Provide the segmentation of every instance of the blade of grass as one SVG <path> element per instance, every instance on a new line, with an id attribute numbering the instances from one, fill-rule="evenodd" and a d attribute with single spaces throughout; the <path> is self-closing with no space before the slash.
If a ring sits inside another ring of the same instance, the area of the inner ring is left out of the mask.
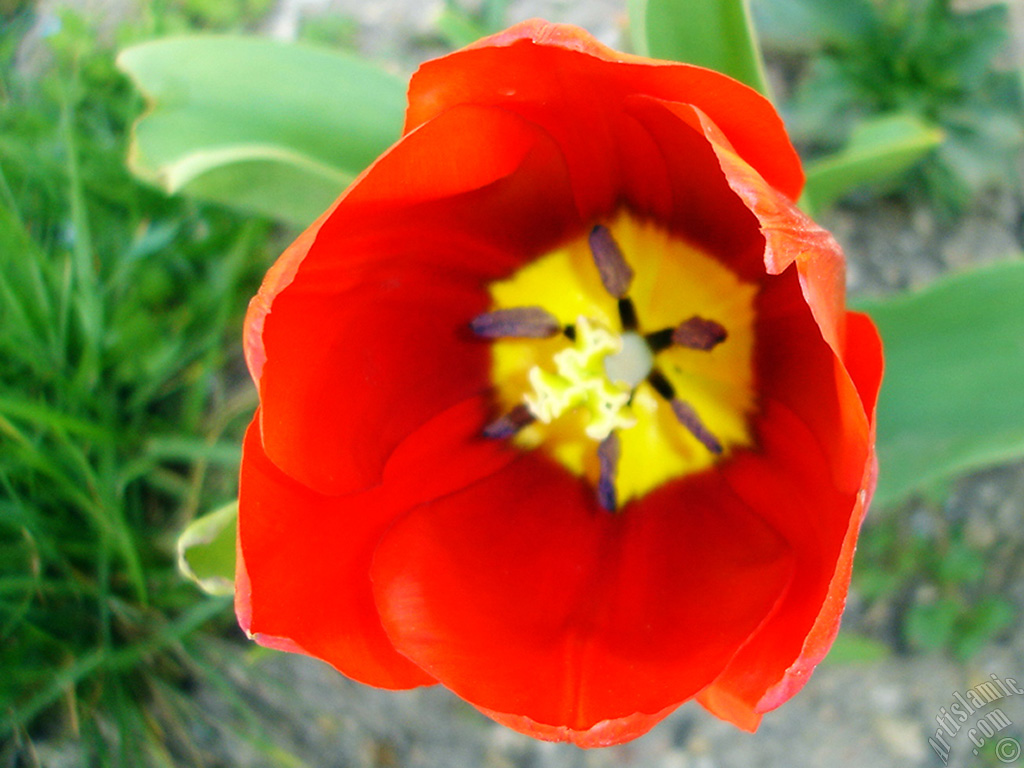
<path id="1" fill-rule="evenodd" d="M 0 414 L 29 422 L 41 429 L 48 430 L 58 428 L 94 443 L 106 444 L 114 440 L 108 430 L 82 418 L 61 412 L 42 404 L 9 397 L 0 397 Z"/>
<path id="2" fill-rule="evenodd" d="M 82 350 L 76 380 L 83 390 L 93 390 L 99 378 L 100 358 L 100 347 L 103 331 L 103 323 L 100 287 L 96 272 L 88 214 L 84 194 L 79 159 L 79 150 L 73 125 L 75 118 L 75 107 L 68 88 L 62 92 L 61 109 L 61 129 L 67 155 L 67 168 L 72 229 L 72 249 L 77 316 L 82 326 L 83 336 Z M 72 68 L 72 87 L 79 85 L 79 71 L 77 64 Z"/>
<path id="3" fill-rule="evenodd" d="M 198 603 L 191 609 L 161 629 L 152 639 L 115 651 L 96 649 L 75 660 L 55 674 L 50 683 L 15 710 L 8 722 L 0 723 L 0 738 L 5 738 L 17 728 L 32 720 L 36 715 L 59 699 L 69 687 L 75 686 L 85 678 L 101 669 L 107 672 L 121 672 L 136 666 L 158 650 L 178 642 L 214 616 L 224 611 L 230 605 L 231 599 L 211 597 Z"/>

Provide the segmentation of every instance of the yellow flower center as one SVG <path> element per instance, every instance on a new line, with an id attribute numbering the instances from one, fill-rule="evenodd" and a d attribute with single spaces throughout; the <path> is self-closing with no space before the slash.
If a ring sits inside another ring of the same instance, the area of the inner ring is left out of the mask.
<path id="1" fill-rule="evenodd" d="M 606 330 L 595 326 L 584 316 L 580 316 L 575 325 L 575 345 L 554 354 L 553 360 L 557 373 L 552 373 L 538 366 L 531 367 L 528 377 L 534 391 L 525 395 L 525 402 L 530 412 L 543 424 L 551 424 L 553 420 L 576 408 L 582 408 L 585 416 L 584 433 L 594 440 L 605 440 L 615 429 L 626 429 L 635 425 L 637 420 L 630 410 L 631 387 L 613 381 L 607 370 L 610 363 L 624 354 L 623 341 Z"/>
<path id="2" fill-rule="evenodd" d="M 753 366 L 755 285 L 743 281 L 720 261 L 652 223 L 625 212 L 594 232 L 540 257 L 506 279 L 491 284 L 492 312 L 473 329 L 492 339 L 492 378 L 505 424 L 493 435 L 511 438 L 520 448 L 543 450 L 572 473 L 587 478 L 597 488 L 614 488 L 611 506 L 621 506 L 672 479 L 706 469 L 736 448 L 750 444 L 749 419 L 756 406 Z"/>

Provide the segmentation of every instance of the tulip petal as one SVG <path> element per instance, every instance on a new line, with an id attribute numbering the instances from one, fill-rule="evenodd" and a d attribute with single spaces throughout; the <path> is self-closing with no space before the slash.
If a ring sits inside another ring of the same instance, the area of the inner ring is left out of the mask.
<path id="1" fill-rule="evenodd" d="M 666 100 L 699 104 L 728 138 L 735 150 L 781 193 L 795 199 L 802 189 L 803 175 L 798 158 L 771 103 L 755 91 L 723 75 L 703 68 L 624 55 L 606 48 L 581 29 L 534 20 L 525 22 L 465 49 L 423 64 L 411 80 L 406 125 L 407 132 L 455 105 L 467 103 L 496 105 L 514 111 L 541 126 L 560 144 L 568 160 L 582 217 L 595 218 L 608 214 L 621 184 L 622 144 L 617 136 L 623 101 L 628 95 L 643 94 Z"/>
<path id="2" fill-rule="evenodd" d="M 715 153 L 731 187 L 757 219 L 765 241 L 764 262 L 770 275 L 779 275 L 793 262 L 797 265 L 804 296 L 824 337 L 838 354 L 842 352 L 845 314 L 845 257 L 831 234 L 816 224 L 796 206 L 793 199 L 772 186 L 737 150 L 724 130 L 703 110 L 688 104 L 674 104 L 664 103 L 664 107 L 704 134 Z"/>
<path id="3" fill-rule="evenodd" d="M 363 172 L 328 209 L 296 239 L 269 270 L 256 297 L 251 301 L 245 324 L 245 348 L 251 374 L 258 385 L 266 357 L 262 337 L 263 325 L 277 295 L 291 283 L 319 237 L 321 230 L 343 201 L 346 210 L 356 203 L 369 207 L 382 201 L 407 205 L 432 201 L 482 188 L 508 176 L 520 167 L 533 145 L 538 132 L 521 122 L 495 112 L 464 105 L 421 131 L 416 137 L 399 143 Z M 460 137 L 467 133 L 480 137 L 480 143 L 466 145 Z M 347 259 L 356 261 L 359 255 L 347 248 Z M 354 218 L 357 222 L 368 214 L 365 210 Z M 454 138 L 463 146 L 451 146 Z M 368 258 L 380 257 L 371 251 Z M 458 157 L 459 162 L 452 162 L 451 157 Z M 318 250 L 325 250 L 322 241 Z"/>
<path id="4" fill-rule="evenodd" d="M 817 664 L 825 657 L 837 634 L 848 591 L 858 534 L 875 488 L 878 470 L 876 457 L 873 449 L 874 439 L 875 408 L 882 375 L 882 346 L 878 332 L 870 318 L 858 313 L 848 313 L 847 362 L 853 375 L 871 424 L 871 452 L 866 465 L 855 507 L 851 515 L 825 599 L 797 660 L 787 669 L 785 677 L 768 691 L 757 704 L 757 711 L 765 712 L 782 704 L 800 690 Z"/>
<path id="5" fill-rule="evenodd" d="M 739 501 L 717 473 L 698 475 L 667 485 L 613 516 L 598 506 L 591 488 L 539 454 L 526 454 L 501 471 L 462 491 L 421 506 L 391 527 L 379 546 L 372 568 L 375 595 L 384 626 L 395 647 L 460 696 L 488 711 L 514 713 L 508 724 L 536 722 L 535 735 L 585 739 L 601 721 L 626 719 L 634 725 L 606 726 L 603 730 L 625 740 L 647 729 L 650 717 L 692 696 L 712 680 L 747 637 L 766 619 L 789 583 L 791 560 L 780 539 Z"/>
<path id="6" fill-rule="evenodd" d="M 264 328 L 264 343 L 273 352 L 264 368 L 260 391 L 263 407 L 261 425 L 265 449 L 275 464 L 303 484 L 332 495 L 355 491 L 378 482 L 388 457 L 404 438 L 440 411 L 490 389 L 488 347 L 457 331 L 487 307 L 487 297 L 472 281 L 458 281 L 432 271 L 397 268 L 368 274 L 359 290 L 319 295 L 292 289 L 279 295 Z"/>
<path id="7" fill-rule="evenodd" d="M 582 748 L 591 748 L 611 746 L 631 740 L 643 735 L 678 708 L 679 704 L 673 704 L 654 714 L 636 713 L 619 718 L 602 721 L 585 730 L 577 730 L 564 726 L 545 725 L 522 715 L 498 712 L 480 707 L 480 711 L 497 722 L 524 734 L 547 741 L 570 742 Z"/>
<path id="8" fill-rule="evenodd" d="M 754 706 L 767 689 L 779 680 L 797 657 L 821 607 L 857 497 L 835 491 L 828 479 L 829 471 L 818 446 L 818 440 L 789 409 L 774 400 L 767 404 L 761 417 L 762 431 L 761 452 L 738 455 L 723 472 L 734 492 L 771 524 L 778 524 L 796 556 L 794 583 L 776 612 L 734 657 L 725 671 L 700 698 L 705 705 L 716 692 L 729 700 L 732 709 L 746 717 L 755 713 Z M 736 713 L 730 717 L 717 708 L 713 712 L 741 726 L 745 725 Z"/>
<path id="9" fill-rule="evenodd" d="M 873 450 L 874 403 L 881 375 L 879 338 L 869 318 L 851 313 L 848 326 L 848 361 L 855 364 L 857 389 L 844 368 L 837 366 L 831 381 L 825 361 L 801 354 L 805 362 L 799 376 L 806 381 L 803 393 L 792 392 L 795 381 L 766 375 L 765 381 L 775 381 L 775 391 L 766 393 L 767 406 L 760 420 L 761 453 L 742 456 L 724 470 L 733 489 L 787 539 L 797 558 L 794 585 L 777 611 L 734 658 L 723 675 L 697 698 L 717 716 L 754 731 L 762 713 L 781 704 L 800 689 L 833 642 L 845 601 L 856 538 L 874 486 L 876 466 Z M 860 436 L 858 451 L 851 444 L 846 455 L 826 452 L 846 429 Z M 810 401 L 819 414 L 832 414 L 834 422 L 832 435 L 821 418 L 812 418 L 804 405 Z M 797 358 L 774 360 L 777 369 L 793 369 Z M 846 462 L 847 468 L 837 473 L 834 461 Z M 821 390 L 834 392 L 831 405 Z M 849 426 L 860 417 L 863 427 Z M 849 478 L 856 472 L 856 483 L 851 488 Z"/>
<path id="10" fill-rule="evenodd" d="M 756 365 L 762 400 L 780 402 L 808 428 L 817 442 L 817 453 L 821 454 L 827 478 L 836 489 L 853 497 L 860 489 L 870 444 L 870 427 L 863 401 L 841 357 L 842 351 L 831 347 L 822 336 L 811 309 L 802 297 L 803 284 L 795 268 L 790 268 L 782 275 L 767 279 L 757 302 L 759 337 Z"/>
<path id="11" fill-rule="evenodd" d="M 874 418 L 883 372 L 883 355 L 882 342 L 878 330 L 873 321 L 868 315 L 858 312 L 847 312 L 847 333 L 844 363 L 860 395 L 866 412 L 871 415 L 871 423 L 874 424 Z"/>
<path id="12" fill-rule="evenodd" d="M 258 415 L 246 433 L 241 473 L 238 575 L 236 579 L 236 609 L 242 627 L 264 646 L 311 655 L 325 660 L 350 677 L 379 687 L 398 688 L 434 682 L 395 651 L 383 632 L 370 589 L 369 568 L 376 543 L 393 520 L 421 502 L 441 496 L 454 487 L 464 487 L 501 469 L 520 454 L 504 443 L 480 437 L 481 426 L 489 417 L 488 398 L 469 399 L 442 413 L 406 439 L 392 455 L 384 471 L 384 485 L 345 496 L 322 495 L 287 476 L 268 459 L 260 443 Z"/>
<path id="13" fill-rule="evenodd" d="M 662 174 L 667 176 L 667 203 L 659 205 L 657 220 L 664 222 L 675 233 L 723 261 L 742 279 L 749 282 L 760 282 L 765 276 L 764 254 L 765 240 L 759 229 L 758 221 L 731 187 L 716 153 L 703 132 L 674 113 L 664 101 L 641 96 L 627 98 L 624 108 L 631 121 L 640 128 L 657 155 L 657 159 L 644 163 L 635 158 L 625 171 L 630 202 L 637 207 L 635 190 L 642 189 L 651 177 L 659 181 Z M 640 146 L 635 135 L 631 135 L 629 144 L 635 156 Z"/>
<path id="14" fill-rule="evenodd" d="M 486 282 L 507 275 L 540 248 L 561 240 L 565 229 L 577 225 L 562 159 L 549 138 L 517 117 L 487 108 L 458 108 L 404 139 L 352 188 L 321 227 L 307 253 L 293 252 L 255 303 L 247 325 L 247 347 L 259 370 L 264 450 L 281 469 L 304 484 L 328 494 L 350 493 L 378 482 L 386 459 L 403 438 L 441 410 L 490 388 L 489 348 L 469 332 L 468 323 L 489 306 Z M 485 160 L 486 152 L 463 151 L 461 161 L 450 160 L 468 133 L 481 143 L 503 146 L 498 160 Z M 423 177 L 439 176 L 438 193 L 453 193 L 460 185 L 470 190 L 438 201 L 418 202 L 430 194 L 423 186 Z M 437 170 L 446 164 L 462 171 Z M 387 199 L 388 188 L 398 201 Z"/>
<path id="15" fill-rule="evenodd" d="M 353 679 L 384 688 L 406 688 L 433 683 L 431 677 L 395 651 L 383 630 L 370 590 L 368 571 L 374 547 L 387 525 L 400 511 L 380 488 L 345 497 L 324 496 L 294 481 L 270 462 L 260 445 L 258 425 L 255 419 L 246 434 L 240 480 L 239 550 L 236 608 L 243 629 L 261 645 L 306 654 L 322 659 Z"/>

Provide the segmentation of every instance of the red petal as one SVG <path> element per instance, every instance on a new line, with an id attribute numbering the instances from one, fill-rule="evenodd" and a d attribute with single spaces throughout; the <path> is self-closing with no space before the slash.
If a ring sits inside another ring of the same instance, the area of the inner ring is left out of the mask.
<path id="1" fill-rule="evenodd" d="M 457 104 L 488 104 L 514 111 L 543 127 L 556 140 L 568 159 L 582 217 L 591 219 L 609 213 L 621 184 L 620 170 L 623 166 L 618 133 L 624 99 L 635 94 L 699 105 L 723 131 L 738 153 L 784 194 L 796 199 L 804 179 L 798 158 L 772 105 L 755 91 L 723 75 L 699 67 L 626 56 L 609 50 L 579 28 L 528 21 L 466 49 L 423 64 L 410 83 L 406 130 L 410 130 Z"/>
<path id="2" fill-rule="evenodd" d="M 775 401 L 781 404 L 805 425 L 816 441 L 816 453 L 821 455 L 828 481 L 838 490 L 852 497 L 860 488 L 870 442 L 870 427 L 862 400 L 840 356 L 842 350 L 834 350 L 822 337 L 811 311 L 801 295 L 803 285 L 794 269 L 789 269 L 785 274 L 767 279 L 757 300 L 758 338 L 755 360 L 758 390 L 763 401 Z M 780 471 L 785 469 L 786 463 L 780 463 Z"/>
<path id="3" fill-rule="evenodd" d="M 333 495 L 362 489 L 378 481 L 388 456 L 408 435 L 439 412 L 467 398 L 489 391 L 489 348 L 458 331 L 488 306 L 487 296 L 468 280 L 458 281 L 429 271 L 398 268 L 366 275 L 362 286 L 349 292 L 320 295 L 296 286 L 278 296 L 262 337 L 269 353 L 260 386 L 264 448 L 275 463 L 299 482 Z"/>
<path id="4" fill-rule="evenodd" d="M 873 321 L 865 314 L 857 312 L 847 312 L 847 335 L 844 361 L 847 369 L 860 395 L 865 411 L 871 415 L 870 422 L 874 425 L 874 416 L 883 372 L 884 362 L 881 339 Z"/>
<path id="5" fill-rule="evenodd" d="M 765 241 L 764 261 L 769 274 L 779 275 L 792 263 L 796 263 L 804 296 L 826 340 L 839 354 L 843 349 L 843 323 L 845 319 L 845 261 L 842 251 L 830 233 L 818 226 L 795 205 L 792 198 L 771 185 L 735 148 L 728 133 L 704 109 L 685 104 L 664 103 L 664 107 L 704 134 L 718 157 L 723 172 L 733 190 L 757 218 Z"/>
<path id="6" fill-rule="evenodd" d="M 760 282 L 765 276 L 764 252 L 765 241 L 755 217 L 732 189 L 715 152 L 705 135 L 674 113 L 665 102 L 647 97 L 632 97 L 626 100 L 625 109 L 631 120 L 641 130 L 622 139 L 629 142 L 633 158 L 625 172 L 628 198 L 636 210 L 647 211 L 642 201 L 651 197 L 650 179 L 659 189 L 665 176 L 667 190 L 661 193 L 666 200 L 653 207 L 657 220 L 664 223 L 675 233 L 721 259 L 745 281 Z M 651 148 L 645 162 L 638 150 L 646 144 L 636 141 L 641 136 Z"/>
<path id="7" fill-rule="evenodd" d="M 465 401 L 437 416 L 403 442 L 390 459 L 384 471 L 386 486 L 346 496 L 329 496 L 314 491 L 285 475 L 266 457 L 259 440 L 258 413 L 246 435 L 241 473 L 236 609 L 241 626 L 261 644 L 281 650 L 303 653 L 325 660 L 350 677 L 380 687 L 408 687 L 433 681 L 395 652 L 383 632 L 370 589 L 369 568 L 379 538 L 392 520 L 417 504 L 470 484 L 500 469 L 519 454 L 502 442 L 480 438 L 481 428 L 491 416 L 485 397 Z"/>
<path id="8" fill-rule="evenodd" d="M 601 721 L 623 719 L 623 723 L 599 728 L 619 741 L 640 734 L 654 723 L 651 717 L 695 694 L 709 682 L 773 608 L 789 581 L 790 562 L 776 535 L 738 501 L 718 475 L 708 473 L 666 486 L 614 516 L 596 504 L 593 489 L 537 454 L 527 454 L 500 472 L 464 490 L 422 506 L 397 523 L 382 540 L 371 570 L 375 593 L 386 630 L 395 647 L 456 693 L 483 709 L 511 714 L 509 724 L 535 722 L 533 732 L 583 740 Z"/>
<path id="9" fill-rule="evenodd" d="M 716 683 L 709 686 L 697 695 L 697 701 L 707 710 L 720 719 L 729 722 L 743 730 L 753 733 L 757 730 L 762 719 L 762 715 L 754 711 L 749 704 L 733 696 L 728 689 Z"/>
<path id="10" fill-rule="evenodd" d="M 491 396 L 466 400 L 443 412 L 405 439 L 390 457 L 384 469 L 382 482 L 402 505 L 408 508 L 462 489 L 483 478 L 497 472 L 520 455 L 518 450 L 505 441 L 483 437 L 483 427 L 496 417 L 491 408 Z"/>
<path id="11" fill-rule="evenodd" d="M 712 686 L 731 699 L 732 709 L 754 713 L 756 704 L 769 688 L 784 677 L 789 666 L 796 660 L 825 599 L 836 561 L 856 503 L 856 495 L 839 493 L 829 480 L 830 471 L 815 437 L 791 411 L 773 400 L 759 419 L 762 426 L 761 450 L 737 456 L 723 472 L 737 495 L 785 537 L 796 556 L 796 573 L 791 587 L 775 614 L 751 637 Z M 735 716 L 727 718 L 742 725 Z"/>
<path id="12" fill-rule="evenodd" d="M 815 667 L 826 655 L 836 636 L 849 585 L 858 534 L 875 488 L 878 468 L 874 448 L 875 405 L 881 381 L 882 367 L 882 349 L 880 337 L 872 321 L 865 315 L 851 312 L 848 319 L 847 349 L 847 364 L 856 383 L 871 424 L 870 452 L 854 509 L 850 517 L 836 565 L 821 609 L 803 645 L 799 658 L 787 669 L 785 677 L 768 691 L 757 705 L 757 711 L 764 712 L 779 706 L 800 690 Z"/>
<path id="13" fill-rule="evenodd" d="M 637 713 L 623 717 L 599 722 L 587 730 L 576 730 L 563 726 L 554 726 L 538 723 L 525 716 L 498 712 L 480 707 L 480 711 L 501 724 L 532 737 L 548 741 L 569 742 L 583 748 L 607 747 L 632 740 L 646 733 L 675 710 L 679 704 L 673 704 L 654 714 Z"/>
<path id="14" fill-rule="evenodd" d="M 786 538 L 797 557 L 797 576 L 779 609 L 732 661 L 724 674 L 698 698 L 713 713 L 751 731 L 757 726 L 761 713 L 781 704 L 800 689 L 833 642 L 845 601 L 856 538 L 874 486 L 873 412 L 881 371 L 881 349 L 872 323 L 861 315 L 850 315 L 846 363 L 854 367 L 852 379 L 842 367 L 833 366 L 831 374 L 826 361 L 797 347 L 763 368 L 796 371 L 793 377 L 765 375 L 765 380 L 775 383 L 766 393 L 767 405 L 759 421 L 762 444 L 759 454 L 742 455 L 724 470 L 735 491 Z"/>
<path id="15" fill-rule="evenodd" d="M 247 365 L 254 382 L 259 385 L 266 356 L 262 337 L 265 320 L 270 311 L 275 296 L 292 282 L 299 266 L 306 257 L 315 240 L 320 228 L 341 201 L 341 197 L 296 239 L 273 264 L 264 277 L 257 295 L 250 300 L 243 326 L 243 347 Z"/>
<path id="16" fill-rule="evenodd" d="M 490 387 L 489 348 L 467 332 L 467 323 L 489 305 L 485 284 L 512 271 L 528 257 L 562 238 L 566 229 L 579 226 L 572 208 L 563 162 L 550 140 L 515 116 L 488 109 L 466 107 L 453 110 L 410 135 L 380 160 L 335 208 L 298 268 L 294 251 L 287 254 L 290 283 L 277 276 L 259 298 L 247 328 L 251 358 L 264 360 L 260 380 L 264 447 L 276 465 L 301 482 L 328 494 L 352 492 L 377 482 L 387 457 L 406 436 L 440 411 Z M 461 187 L 470 191 L 431 202 L 421 202 L 429 193 L 452 194 Z"/>
<path id="17" fill-rule="evenodd" d="M 472 106 L 461 106 L 397 144 L 362 173 L 349 187 L 282 255 L 268 272 L 257 296 L 251 301 L 245 324 L 245 351 L 254 381 L 259 382 L 265 357 L 262 339 L 263 324 L 276 296 L 292 282 L 300 265 L 304 263 L 326 222 L 334 217 L 335 210 L 344 203 L 341 217 L 357 223 L 381 206 L 421 204 L 482 189 L 519 171 L 537 149 L 536 143 L 544 138 L 535 128 L 508 114 Z M 559 162 L 537 163 L 535 157 L 533 165 L 547 165 L 553 190 L 558 191 Z M 342 266 L 350 268 L 360 256 L 358 252 L 345 254 Z M 381 257 L 372 252 L 361 254 L 370 261 Z M 331 261 L 337 261 L 337 251 L 329 248 Z M 344 213 L 357 207 L 362 209 L 345 218 Z M 473 135 L 477 141 L 465 142 L 465 135 Z M 492 205 L 481 205 L 485 214 Z M 391 210 L 392 221 L 400 220 Z M 321 242 L 317 249 L 325 250 Z"/>
<path id="18" fill-rule="evenodd" d="M 284 650 L 301 652 L 326 661 L 351 678 L 384 688 L 407 688 L 434 682 L 428 675 L 395 651 L 383 630 L 371 593 L 368 575 L 373 549 L 387 525 L 400 511 L 380 488 L 345 497 L 324 496 L 296 482 L 274 466 L 262 451 L 256 419 L 246 434 L 240 481 L 238 612 L 241 625 L 260 644 Z"/>

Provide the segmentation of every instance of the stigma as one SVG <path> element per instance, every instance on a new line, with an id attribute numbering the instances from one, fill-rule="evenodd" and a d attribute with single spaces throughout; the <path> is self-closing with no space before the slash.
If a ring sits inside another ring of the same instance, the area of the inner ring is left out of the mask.
<path id="1" fill-rule="evenodd" d="M 602 441 L 617 429 L 627 429 L 637 424 L 629 406 L 633 385 L 612 378 L 608 372 L 609 361 L 619 360 L 618 367 L 623 367 L 621 362 L 626 351 L 624 340 L 595 325 L 583 315 L 576 319 L 574 344 L 552 356 L 557 371 L 553 373 L 539 366 L 532 367 L 528 375 L 533 391 L 525 395 L 525 405 L 538 421 L 548 424 L 569 411 L 580 408 L 587 414 L 584 432 L 591 440 Z"/>

